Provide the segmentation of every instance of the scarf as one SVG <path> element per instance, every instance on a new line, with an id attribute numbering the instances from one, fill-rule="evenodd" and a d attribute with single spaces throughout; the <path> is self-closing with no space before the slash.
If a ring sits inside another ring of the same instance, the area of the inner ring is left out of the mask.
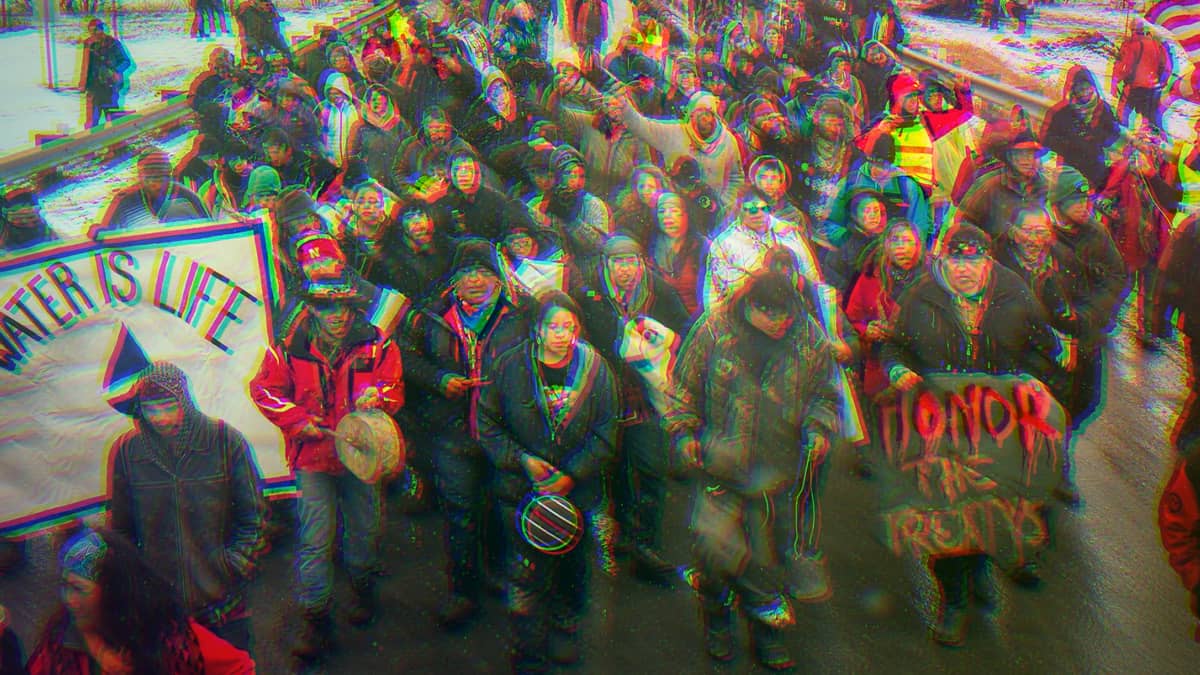
<path id="1" fill-rule="evenodd" d="M 643 260 L 642 265 L 642 275 L 631 294 L 625 295 L 613 282 L 606 263 L 602 261 L 602 279 L 606 295 L 622 317 L 627 320 L 643 315 L 651 301 L 652 295 L 646 275 L 649 273 Z"/>
<path id="2" fill-rule="evenodd" d="M 580 408 L 579 404 L 587 399 L 598 378 L 600 358 L 592 347 L 582 342 L 576 342 L 566 367 L 565 383 L 561 391 L 555 392 L 545 384 L 543 373 L 544 365 L 538 360 L 536 343 L 531 343 L 531 359 L 536 387 L 535 395 L 538 407 L 543 416 L 549 432 L 551 442 L 556 443 L 559 435 L 577 415 Z"/>

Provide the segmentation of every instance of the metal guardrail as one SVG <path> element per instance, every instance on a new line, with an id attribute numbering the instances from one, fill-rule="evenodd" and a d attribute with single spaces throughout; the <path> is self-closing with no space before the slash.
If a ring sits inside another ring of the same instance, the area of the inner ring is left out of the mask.
<path id="1" fill-rule="evenodd" d="M 990 77 L 976 73 L 938 59 L 926 53 L 901 46 L 896 49 L 903 65 L 914 70 L 931 69 L 965 78 L 971 83 L 973 95 L 985 101 L 1000 107 L 1008 108 L 1015 104 L 1020 104 L 1030 116 L 1035 131 L 1041 128 L 1042 121 L 1055 102 L 1043 96 L 1019 89 Z M 1171 163 L 1176 162 L 1183 143 L 1177 140 L 1169 140 L 1164 148 L 1164 161 Z M 1131 132 L 1122 126 L 1122 134 L 1127 142 L 1132 139 Z"/>
<path id="2" fill-rule="evenodd" d="M 77 133 L 41 146 L 13 153 L 0 158 L 0 185 L 24 180 L 37 179 L 55 171 L 58 167 L 106 152 L 135 138 L 153 131 L 166 131 L 181 124 L 188 119 L 191 112 L 185 94 L 176 96 L 164 102 L 100 127 Z M 339 23 L 336 16 L 332 23 L 345 36 L 356 34 L 383 20 L 395 9 L 390 3 L 374 8 L 356 17 L 344 19 Z M 293 45 L 293 52 L 298 57 L 304 56 L 318 45 L 316 36 L 311 36 Z"/>
<path id="3" fill-rule="evenodd" d="M 1020 104 L 1036 122 L 1040 123 L 1055 102 L 1043 96 L 1018 89 L 993 78 L 976 73 L 938 59 L 926 53 L 901 46 L 896 49 L 904 65 L 915 70 L 932 69 L 967 79 L 972 84 L 972 93 L 991 103 L 1010 106 L 1014 104 Z"/>

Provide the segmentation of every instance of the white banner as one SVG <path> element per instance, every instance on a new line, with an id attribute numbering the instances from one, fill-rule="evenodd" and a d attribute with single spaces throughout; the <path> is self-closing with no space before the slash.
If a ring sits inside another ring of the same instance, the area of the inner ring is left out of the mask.
<path id="1" fill-rule="evenodd" d="M 261 223 L 201 224 L 110 236 L 101 243 L 68 242 L 0 263 L 0 532 L 28 533 L 101 507 L 107 499 L 110 444 L 131 426 L 131 419 L 114 409 L 145 361 L 170 361 L 187 373 L 193 398 L 202 413 L 224 420 L 247 436 L 260 477 L 275 484 L 289 480 L 280 431 L 262 417 L 248 397 L 248 385 L 269 342 L 274 291 L 270 242 Z"/>

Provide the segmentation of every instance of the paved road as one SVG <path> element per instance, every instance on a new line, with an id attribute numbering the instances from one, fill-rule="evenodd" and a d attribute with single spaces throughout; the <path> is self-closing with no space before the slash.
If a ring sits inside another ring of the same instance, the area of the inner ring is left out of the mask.
<path id="1" fill-rule="evenodd" d="M 951 650 L 935 646 L 925 635 L 932 609 L 925 574 L 888 554 L 874 537 L 873 483 L 851 477 L 846 457 L 839 458 L 827 486 L 825 544 L 834 575 L 835 595 L 828 603 L 800 606 L 799 623 L 791 638 L 801 668 L 808 672 L 1196 673 L 1200 647 L 1190 641 L 1191 622 L 1185 596 L 1159 545 L 1155 523 L 1156 497 L 1172 461 L 1164 439 L 1172 415 L 1182 401 L 1183 361 L 1177 345 L 1158 355 L 1141 352 L 1122 327 L 1112 340 L 1107 407 L 1077 443 L 1078 480 L 1087 503 L 1076 512 L 1057 511 L 1053 525 L 1054 545 L 1043 558 L 1045 585 L 1035 592 L 1002 583 L 1003 605 L 995 619 L 974 614 L 966 648 Z M 392 512 L 388 520 L 387 559 L 392 575 L 382 580 L 383 617 L 363 632 L 338 623 L 343 650 L 316 673 L 505 673 L 503 604 L 490 598 L 483 619 L 466 635 L 445 635 L 434 627 L 433 615 L 442 587 L 441 526 L 436 516 L 407 517 Z M 593 604 L 585 626 L 585 660 L 576 673 L 648 673 L 755 672 L 744 650 L 731 666 L 715 667 L 702 654 L 695 600 L 687 589 L 666 590 L 645 586 L 625 576 L 612 580 L 593 577 Z M 267 557 L 252 596 L 260 673 L 288 673 L 287 646 L 299 622 L 290 596 L 292 543 L 285 539 Z M 0 581 L 0 601 L 7 604 L 27 648 L 55 596 L 52 557 L 46 541 L 36 541 L 30 567 Z M 668 520 L 668 551 L 680 562 L 686 557 L 686 486 L 673 484 Z M 341 598 L 348 592 L 347 581 L 339 579 Z"/>

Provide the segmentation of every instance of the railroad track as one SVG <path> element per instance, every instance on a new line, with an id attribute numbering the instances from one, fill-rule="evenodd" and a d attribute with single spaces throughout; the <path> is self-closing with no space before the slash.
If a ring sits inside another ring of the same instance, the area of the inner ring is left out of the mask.
<path id="1" fill-rule="evenodd" d="M 41 190 L 48 189 L 63 181 L 72 167 L 86 172 L 100 169 L 112 160 L 122 159 L 131 145 L 151 140 L 160 140 L 188 128 L 192 112 L 188 105 L 186 94 L 181 94 L 107 125 L 78 133 L 35 147 L 0 157 L 0 184 L 29 183 Z M 348 40 L 358 41 L 375 25 L 385 20 L 394 7 L 389 2 L 352 17 L 334 17 L 334 25 Z M 317 47 L 317 36 L 311 36 L 293 45 L 294 52 L 300 59 Z"/>

